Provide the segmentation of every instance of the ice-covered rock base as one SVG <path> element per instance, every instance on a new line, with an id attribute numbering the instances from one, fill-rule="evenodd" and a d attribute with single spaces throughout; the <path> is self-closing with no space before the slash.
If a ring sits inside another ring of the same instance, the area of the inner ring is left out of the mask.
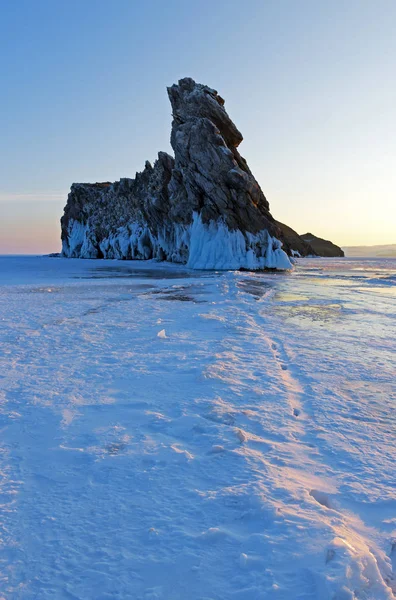
<path id="1" fill-rule="evenodd" d="M 63 241 L 62 253 L 64 257 L 70 257 L 145 260 L 154 259 L 187 264 L 188 268 L 204 270 L 228 270 L 245 269 L 250 270 L 271 269 L 284 270 L 291 269 L 292 265 L 279 240 L 270 236 L 266 229 L 255 234 L 230 231 L 223 221 L 211 222 L 207 225 L 203 223 L 201 217 L 194 213 L 192 225 L 177 225 L 170 233 L 164 228 L 154 236 L 148 228 L 135 223 L 119 228 L 117 232 L 99 242 L 93 238 L 88 226 L 74 220 L 70 222 L 68 239 Z"/>

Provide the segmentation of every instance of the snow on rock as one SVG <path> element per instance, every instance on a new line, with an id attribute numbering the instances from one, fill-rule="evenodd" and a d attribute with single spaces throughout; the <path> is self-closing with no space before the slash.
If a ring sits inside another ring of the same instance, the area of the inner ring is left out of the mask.
<path id="1" fill-rule="evenodd" d="M 173 112 L 171 142 L 176 158 L 161 151 L 153 166 L 147 161 L 144 171 L 136 174 L 135 179 L 124 178 L 115 183 L 73 184 L 62 219 L 62 253 L 63 257 L 137 259 L 141 260 L 154 259 L 186 264 L 192 269 L 276 269 L 283 270 L 293 268 L 279 240 L 283 234 L 269 211 L 269 205 L 260 187 L 236 148 L 242 140 L 242 136 L 224 109 L 224 101 L 215 90 L 186 78 L 167 89 Z"/>

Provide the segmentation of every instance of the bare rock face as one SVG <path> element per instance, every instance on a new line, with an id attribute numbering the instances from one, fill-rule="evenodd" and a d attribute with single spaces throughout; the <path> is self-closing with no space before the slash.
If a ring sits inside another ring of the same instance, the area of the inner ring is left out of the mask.
<path id="1" fill-rule="evenodd" d="M 260 187 L 237 149 L 243 137 L 225 111 L 223 100 L 215 90 L 186 78 L 168 89 L 173 115 L 171 143 L 176 158 L 160 151 L 154 166 L 147 162 L 143 172 L 136 174 L 135 179 L 122 179 L 117 183 L 73 184 L 62 220 L 62 255 L 72 257 L 99 258 L 155 259 L 186 263 L 191 268 L 228 269 L 244 268 L 251 269 L 273 268 L 286 269 L 291 267 L 288 257 L 281 248 L 282 233 L 269 211 L 269 205 Z"/>
<path id="2" fill-rule="evenodd" d="M 343 250 L 339 247 L 328 240 L 325 240 L 316 236 L 311 233 L 307 233 L 300 236 L 304 241 L 312 247 L 317 255 L 323 257 L 344 257 L 345 255 Z"/>
<path id="3" fill-rule="evenodd" d="M 284 247 L 291 256 L 303 257 L 310 256 L 317 256 L 317 254 L 313 248 L 310 244 L 303 240 L 303 238 L 295 231 L 290 227 L 278 221 L 275 221 L 281 230 L 282 234 L 282 239 Z"/>
<path id="4" fill-rule="evenodd" d="M 175 166 L 170 186 L 175 209 L 175 215 L 196 212 L 200 213 L 204 224 L 223 217 L 228 227 L 232 230 L 250 231 L 252 234 L 266 228 L 272 235 L 279 233 L 269 210 L 269 205 L 261 189 L 237 149 L 243 138 L 224 109 L 224 101 L 215 90 L 187 78 L 167 89 L 172 106 L 173 114 L 171 144 L 175 153 Z"/>
<path id="5" fill-rule="evenodd" d="M 153 166 L 147 161 L 143 172 L 136 174 L 135 179 L 124 178 L 115 183 L 73 184 L 61 220 L 62 256 L 77 258 L 139 258 L 143 259 L 154 258 L 149 236 L 158 236 L 164 225 L 170 210 L 168 187 L 174 165 L 174 158 L 164 152 L 160 152 Z M 135 231 L 135 244 L 128 242 Z M 156 257 L 164 260 L 159 247 Z"/>

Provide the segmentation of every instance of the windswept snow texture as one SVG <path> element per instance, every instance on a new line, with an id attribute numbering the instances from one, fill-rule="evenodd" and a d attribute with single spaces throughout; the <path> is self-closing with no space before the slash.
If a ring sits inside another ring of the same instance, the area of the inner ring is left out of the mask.
<path id="1" fill-rule="evenodd" d="M 1 258 L 0 267 L 1 366 L 0 371 L 0 598 L 7 600 L 106 600 L 111 599 L 160 600 L 392 600 L 396 589 L 392 568 L 396 569 L 395 428 L 396 264 L 395 260 L 303 259 L 290 273 L 202 272 L 164 263 L 42 258 Z"/>

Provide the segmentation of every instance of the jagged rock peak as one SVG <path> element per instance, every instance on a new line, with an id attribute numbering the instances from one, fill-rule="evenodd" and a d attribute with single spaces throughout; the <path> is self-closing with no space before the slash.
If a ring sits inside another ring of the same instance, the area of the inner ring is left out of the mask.
<path id="1" fill-rule="evenodd" d="M 269 211 L 269 205 L 260 187 L 237 149 L 243 137 L 224 109 L 224 101 L 215 90 L 185 77 L 168 89 L 173 115 L 171 142 L 175 158 L 161 151 L 154 165 L 147 161 L 142 172 L 136 174 L 135 179 L 124 178 L 112 184 L 73 184 L 61 222 L 62 230 L 63 255 L 73 257 L 100 258 L 158 259 L 184 263 L 193 268 L 232 269 L 290 268 L 291 266 L 278 238 L 282 234 Z"/>
<path id="2" fill-rule="evenodd" d="M 177 220 L 182 219 L 183 215 L 198 211 L 205 225 L 222 217 L 231 231 L 238 230 L 255 234 L 265 229 L 272 235 L 276 236 L 279 231 L 269 210 L 269 205 L 259 185 L 250 171 L 246 162 L 239 154 L 237 147 L 243 138 L 224 108 L 224 101 L 216 91 L 189 78 L 179 80 L 178 84 L 168 88 L 168 94 L 172 105 L 174 118 L 172 123 L 171 144 L 175 153 L 175 167 L 170 185 L 174 209 L 174 216 Z"/>
<path id="3" fill-rule="evenodd" d="M 172 106 L 173 116 L 175 123 L 183 123 L 192 118 L 206 118 L 215 124 L 226 143 L 228 147 L 237 148 L 242 141 L 243 137 L 228 115 L 224 107 L 225 102 L 223 98 L 219 95 L 217 91 L 203 84 L 197 84 L 192 78 L 186 78 L 179 80 L 178 85 L 175 84 L 167 88 L 169 98 Z"/>

